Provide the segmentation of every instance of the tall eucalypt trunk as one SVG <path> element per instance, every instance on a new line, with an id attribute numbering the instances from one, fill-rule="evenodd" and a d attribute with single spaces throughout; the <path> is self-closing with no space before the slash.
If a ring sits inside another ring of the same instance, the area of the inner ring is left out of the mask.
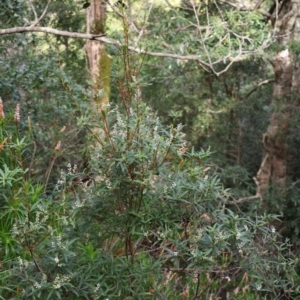
<path id="1" fill-rule="evenodd" d="M 105 45 L 101 42 L 96 40 L 88 40 L 85 45 L 84 49 L 86 53 L 88 62 L 88 67 L 92 84 L 93 104 L 95 104 L 94 108 L 98 113 L 103 106 L 109 102 L 110 86 L 110 76 L 112 59 L 107 53 L 105 49 Z M 88 8 L 87 9 L 87 33 L 95 34 L 100 36 L 105 34 L 105 23 L 106 5 L 106 1 L 102 0 L 91 0 Z"/>
<path id="2" fill-rule="evenodd" d="M 272 101 L 273 111 L 269 119 L 269 125 L 262 138 L 263 152 L 262 162 L 256 177 L 257 189 L 258 194 L 263 198 L 271 185 L 278 189 L 283 196 L 286 184 L 287 162 L 287 150 L 288 152 L 287 137 L 289 123 L 293 109 L 299 96 L 300 86 L 300 57 L 299 53 L 293 53 L 290 46 L 294 42 L 300 42 L 300 0 L 289 0 L 282 1 L 278 11 L 280 12 L 275 23 L 278 27 L 277 35 L 277 39 L 282 49 L 276 56 L 272 63 L 273 65 L 275 78 L 273 90 L 273 99 Z"/>

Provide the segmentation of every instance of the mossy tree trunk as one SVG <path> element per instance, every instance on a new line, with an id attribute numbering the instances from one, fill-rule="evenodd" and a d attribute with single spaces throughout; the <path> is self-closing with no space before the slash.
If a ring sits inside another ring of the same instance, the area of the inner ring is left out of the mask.
<path id="1" fill-rule="evenodd" d="M 86 53 L 88 62 L 88 67 L 92 84 L 93 102 L 96 106 L 96 110 L 99 111 L 103 106 L 109 102 L 110 86 L 110 76 L 112 59 L 106 52 L 105 46 L 102 42 L 94 40 L 88 40 L 85 45 L 84 49 Z M 106 5 L 106 1 L 102 0 L 91 0 L 88 8 L 87 9 L 87 33 L 101 35 L 105 34 L 105 25 Z"/>
<path id="2" fill-rule="evenodd" d="M 296 42 L 300 43 L 300 18 L 299 14 L 300 8 L 300 0 L 288 0 L 281 2 L 280 13 L 277 20 L 279 27 L 279 32 L 277 32 L 277 39 L 282 49 L 276 56 L 272 63 L 274 70 L 275 79 L 273 90 L 273 98 L 272 103 L 273 111 L 269 119 L 269 125 L 266 131 L 263 135 L 262 144 L 263 142 L 263 155 L 261 165 L 256 177 L 257 187 L 258 193 L 263 197 L 269 189 L 270 185 L 277 187 L 284 194 L 286 185 L 287 163 L 287 154 L 288 150 L 287 139 L 288 129 L 290 125 L 290 119 L 292 116 L 292 108 L 297 105 L 297 96 L 300 90 L 300 58 L 299 54 L 293 52 L 292 44 Z"/>

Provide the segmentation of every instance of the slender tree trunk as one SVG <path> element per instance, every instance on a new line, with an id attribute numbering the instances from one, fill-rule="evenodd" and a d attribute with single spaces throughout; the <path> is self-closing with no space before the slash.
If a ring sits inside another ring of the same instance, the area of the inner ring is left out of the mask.
<path id="1" fill-rule="evenodd" d="M 300 0 L 289 0 L 281 2 L 282 7 L 276 24 L 279 24 L 278 41 L 284 50 L 280 51 L 276 56 L 272 63 L 274 68 L 275 80 L 273 90 L 273 102 L 272 100 L 273 112 L 269 119 L 269 125 L 262 138 L 263 152 L 262 162 L 256 177 L 257 188 L 257 192 L 263 197 L 268 190 L 271 184 L 277 186 L 284 193 L 286 183 L 287 153 L 288 148 L 287 143 L 287 132 L 292 111 L 292 107 L 297 104 L 294 101 L 294 96 L 299 93 L 300 79 L 300 64 L 297 57 L 289 48 L 292 41 L 300 42 L 299 27 L 299 22 Z"/>
<path id="2" fill-rule="evenodd" d="M 107 53 L 105 47 L 105 46 L 102 42 L 94 40 L 88 40 L 85 45 L 84 49 L 86 53 L 88 62 L 88 67 L 92 83 L 92 87 L 93 97 L 95 101 L 96 107 L 97 110 L 101 109 L 102 106 L 108 103 L 109 99 L 110 87 L 111 58 Z M 105 23 L 106 5 L 106 1 L 102 0 L 91 0 L 90 5 L 87 9 L 87 33 L 103 35 L 105 34 Z"/>

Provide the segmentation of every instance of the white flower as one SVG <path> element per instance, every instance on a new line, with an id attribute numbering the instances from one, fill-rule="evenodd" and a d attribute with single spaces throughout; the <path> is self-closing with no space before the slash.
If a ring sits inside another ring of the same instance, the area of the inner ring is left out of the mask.
<path id="1" fill-rule="evenodd" d="M 238 248 L 241 249 L 243 248 L 246 243 L 244 240 L 243 243 L 242 241 L 239 245 L 238 243 Z"/>
<path id="2" fill-rule="evenodd" d="M 164 193 L 166 194 L 168 191 L 168 186 L 165 185 L 164 188 Z"/>
<path id="3" fill-rule="evenodd" d="M 186 142 L 184 142 L 179 146 L 181 147 L 177 150 L 177 154 L 180 156 L 181 156 L 185 153 L 187 149 L 186 146 Z"/>
<path id="4" fill-rule="evenodd" d="M 60 288 L 62 283 L 65 283 L 70 281 L 73 276 L 72 272 L 71 274 L 67 275 L 63 275 L 57 274 L 55 278 L 53 283 L 53 287 L 54 289 L 58 289 Z"/>
<path id="5" fill-rule="evenodd" d="M 43 273 L 41 282 L 44 284 L 47 282 L 47 277 L 45 273 L 44 275 Z"/>
<path id="6" fill-rule="evenodd" d="M 86 199 L 83 199 L 82 202 L 79 200 L 78 199 L 75 203 L 75 207 L 79 208 L 83 207 L 86 201 Z"/>
<path id="7" fill-rule="evenodd" d="M 54 260 L 58 265 L 59 261 L 59 258 L 56 256 L 54 259 Z"/>
<path id="8" fill-rule="evenodd" d="M 14 224 L 13 227 L 13 235 L 16 236 L 19 234 L 19 231 L 16 224 Z"/>
<path id="9" fill-rule="evenodd" d="M 67 167 L 68 171 L 68 174 L 71 175 L 75 174 L 76 172 L 77 166 L 78 165 L 74 164 L 73 169 L 71 163 L 68 163 Z"/>
<path id="10" fill-rule="evenodd" d="M 178 256 L 178 252 L 174 251 L 176 252 L 173 252 L 174 257 L 175 256 Z"/>
<path id="11" fill-rule="evenodd" d="M 109 179 L 107 178 L 105 181 L 106 185 L 108 189 L 111 189 L 111 183 Z"/>
<path id="12" fill-rule="evenodd" d="M 45 215 L 41 221 L 42 223 L 46 223 L 44 222 L 48 219 L 48 215 Z"/>
<path id="13" fill-rule="evenodd" d="M 35 288 L 40 289 L 41 287 L 41 285 L 39 283 L 35 282 L 34 285 Z"/>
<path id="14" fill-rule="evenodd" d="M 18 263 L 20 267 L 20 269 L 23 268 L 27 268 L 29 264 L 29 262 L 25 260 L 24 260 L 19 256 L 18 258 L 17 256 Z"/>
<path id="15" fill-rule="evenodd" d="M 257 284 L 256 287 L 257 291 L 261 290 L 262 286 L 261 284 Z"/>
<path id="16" fill-rule="evenodd" d="M 20 267 L 23 267 L 23 261 L 21 257 L 20 256 L 16 259 L 18 259 L 18 264 L 19 262 Z"/>
<path id="17" fill-rule="evenodd" d="M 38 223 L 39 223 L 40 212 L 37 212 L 36 214 L 36 218 L 35 222 Z"/>
<path id="18" fill-rule="evenodd" d="M 95 288 L 94 291 L 94 293 L 97 293 L 100 288 L 100 284 L 98 283 Z"/>
<path id="19" fill-rule="evenodd" d="M 70 163 L 69 162 L 67 166 L 68 172 L 69 173 L 67 174 L 72 175 L 72 167 Z"/>
<path id="20" fill-rule="evenodd" d="M 274 226 L 271 226 L 271 232 L 274 233 L 276 232 L 276 230 Z"/>
<path id="21" fill-rule="evenodd" d="M 53 288 L 55 289 L 59 289 L 61 287 L 61 283 L 59 282 L 57 282 L 53 284 Z"/>

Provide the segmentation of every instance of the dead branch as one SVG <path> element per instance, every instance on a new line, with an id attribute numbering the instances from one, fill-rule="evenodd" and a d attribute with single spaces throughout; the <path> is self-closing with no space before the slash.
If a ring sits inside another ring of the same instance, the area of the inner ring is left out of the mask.
<path id="1" fill-rule="evenodd" d="M 261 82 L 258 84 L 245 95 L 241 98 L 245 98 L 244 99 L 249 97 L 252 93 L 256 91 L 262 86 L 268 84 L 275 81 L 273 80 L 275 79 L 269 79 L 265 80 Z"/>
<path id="2" fill-rule="evenodd" d="M 50 4 L 52 1 L 53 0 L 48 0 L 48 1 L 45 8 L 43 12 L 39 18 L 37 18 L 37 15 L 33 6 L 34 5 L 32 5 L 33 9 L 33 10 L 35 14 L 35 21 L 29 26 L 33 27 L 37 25 L 44 17 L 47 12 L 48 9 Z M 32 3 L 31 2 L 30 0 L 31 5 Z"/>
<path id="3" fill-rule="evenodd" d="M 74 32 L 59 30 L 47 27 L 26 26 L 28 27 L 17 27 L 4 29 L 0 29 L 0 35 L 4 35 L 20 33 L 36 32 L 40 32 L 45 33 L 74 38 L 88 39 L 93 40 L 97 40 L 101 42 L 119 47 L 123 46 L 122 43 L 116 40 L 105 37 L 105 35 L 86 34 L 82 33 Z M 184 60 L 192 60 L 197 61 L 204 66 L 210 67 L 210 64 L 205 62 L 206 61 L 201 60 L 200 56 L 196 55 L 180 55 L 168 53 L 157 52 L 153 52 L 134 47 L 128 45 L 128 49 L 139 54 L 144 54 L 152 56 L 163 57 L 167 57 L 175 59 Z"/>
<path id="4" fill-rule="evenodd" d="M 227 204 L 232 205 L 238 204 L 249 201 L 250 200 L 258 199 L 262 200 L 262 198 L 260 194 L 255 194 L 257 195 L 245 197 L 237 199 L 233 198 L 233 200 L 232 201 L 228 201 Z"/>
<path id="5" fill-rule="evenodd" d="M 195 61 L 199 63 L 206 71 L 211 71 L 217 76 L 218 76 L 227 71 L 234 62 L 244 59 L 250 55 L 251 55 L 257 51 L 250 52 L 245 54 L 242 50 L 242 43 L 240 43 L 240 48 L 238 52 L 234 58 L 230 52 L 224 57 L 211 62 L 210 56 L 206 48 L 209 63 L 202 59 L 200 55 L 180 55 L 171 53 L 157 52 L 153 52 L 149 51 L 136 47 L 131 46 L 127 46 L 129 50 L 136 53 L 150 56 L 170 58 L 174 59 L 190 61 Z M 4 29 L 0 29 L 0 35 L 4 35 L 21 33 L 38 32 L 51 34 L 68 37 L 95 40 L 118 47 L 123 47 L 124 45 L 120 42 L 116 40 L 108 38 L 104 35 L 87 34 L 60 30 L 47 27 L 41 27 L 35 26 L 29 25 L 31 26 L 20 27 L 16 27 Z M 224 63 L 226 61 L 230 61 L 224 69 L 220 71 L 216 71 L 214 67 L 220 63 Z M 265 44 L 261 47 L 267 47 L 267 44 Z M 258 51 L 262 49 L 257 49 Z"/>

